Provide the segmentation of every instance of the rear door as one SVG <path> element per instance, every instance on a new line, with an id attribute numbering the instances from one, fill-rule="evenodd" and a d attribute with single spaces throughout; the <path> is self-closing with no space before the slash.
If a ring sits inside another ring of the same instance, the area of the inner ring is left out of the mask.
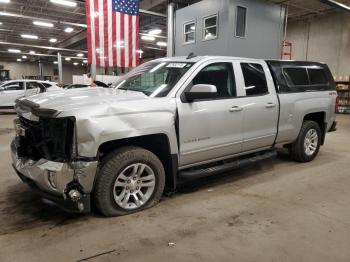
<path id="1" fill-rule="evenodd" d="M 39 83 L 34 81 L 29 81 L 27 82 L 26 83 L 26 88 L 25 95 L 26 97 L 31 96 L 37 94 L 39 94 L 44 87 Z"/>
<path id="2" fill-rule="evenodd" d="M 194 72 L 192 77 L 185 82 L 185 89 L 177 93 L 177 101 L 179 124 L 179 153 L 180 151 L 179 163 L 182 168 L 203 163 L 214 161 L 218 159 L 225 158 L 241 152 L 242 146 L 242 135 L 243 107 L 240 99 L 236 97 L 242 94 L 237 93 L 232 61 L 229 60 L 225 62 L 219 62 L 209 61 L 204 63 Z M 182 100 L 181 95 L 195 84 L 210 84 L 216 86 L 218 93 L 216 98 L 195 101 L 190 103 Z"/>
<path id="3" fill-rule="evenodd" d="M 19 81 L 17 82 L 11 82 L 6 84 L 2 86 L 0 93 L 0 106 L 5 107 L 10 106 L 14 106 L 15 102 L 15 100 L 23 96 L 24 96 L 24 82 Z"/>
<path id="4" fill-rule="evenodd" d="M 275 89 L 269 69 L 265 62 L 259 62 L 248 60 L 235 61 L 235 66 L 238 81 L 237 85 L 244 90 L 245 94 L 241 99 L 244 103 L 243 116 L 243 143 L 242 148 L 243 152 L 253 151 L 259 149 L 271 147 L 276 137 L 278 120 L 279 106 Z"/>

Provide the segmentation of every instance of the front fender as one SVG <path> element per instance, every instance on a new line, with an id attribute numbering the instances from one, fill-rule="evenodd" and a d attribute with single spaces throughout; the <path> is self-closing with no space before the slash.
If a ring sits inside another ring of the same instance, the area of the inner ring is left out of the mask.
<path id="1" fill-rule="evenodd" d="M 77 137 L 78 155 L 82 157 L 96 157 L 100 145 L 106 142 L 116 140 L 155 134 L 164 134 L 168 137 L 171 154 L 178 154 L 178 147 L 175 128 L 175 111 L 170 110 L 168 111 L 152 111 L 133 113 L 99 116 L 82 119 L 78 119 L 76 123 L 77 133 Z"/>

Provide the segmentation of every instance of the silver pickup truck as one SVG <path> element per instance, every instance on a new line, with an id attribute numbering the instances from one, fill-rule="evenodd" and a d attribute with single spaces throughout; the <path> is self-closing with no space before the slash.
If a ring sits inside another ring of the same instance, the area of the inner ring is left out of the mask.
<path id="1" fill-rule="evenodd" d="M 313 62 L 274 61 L 229 57 L 179 57 L 159 59 L 142 64 L 126 75 L 110 89 L 99 88 L 84 90 L 62 91 L 38 95 L 17 100 L 15 107 L 18 115 L 15 124 L 17 134 L 11 145 L 13 165 L 20 178 L 47 198 L 72 211 L 89 212 L 92 202 L 104 216 L 124 215 L 150 207 L 158 203 L 164 192 L 174 192 L 177 184 L 195 178 L 222 173 L 237 167 L 273 156 L 278 145 L 288 149 L 291 157 L 296 161 L 305 162 L 313 160 L 324 142 L 326 133 L 335 129 L 335 109 L 337 98 L 334 81 L 327 65 Z"/>

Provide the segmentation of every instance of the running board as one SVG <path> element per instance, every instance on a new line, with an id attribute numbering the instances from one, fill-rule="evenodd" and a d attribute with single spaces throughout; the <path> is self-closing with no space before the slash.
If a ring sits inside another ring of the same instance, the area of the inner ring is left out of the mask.
<path id="1" fill-rule="evenodd" d="M 277 154 L 276 150 L 269 150 L 262 153 L 257 153 L 244 158 L 234 159 L 230 162 L 226 162 L 220 165 L 204 168 L 185 170 L 179 172 L 177 176 L 181 179 L 186 180 L 201 178 L 222 173 L 245 166 L 256 163 L 256 162 L 270 158 L 275 157 Z"/>

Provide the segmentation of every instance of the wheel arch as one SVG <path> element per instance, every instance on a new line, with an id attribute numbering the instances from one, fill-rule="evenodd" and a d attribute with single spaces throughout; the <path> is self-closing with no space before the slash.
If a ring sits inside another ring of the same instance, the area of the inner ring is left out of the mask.
<path id="1" fill-rule="evenodd" d="M 97 156 L 100 162 L 110 153 L 116 149 L 129 146 L 134 146 L 138 147 L 143 148 L 150 151 L 156 155 L 160 160 L 163 164 L 166 176 L 166 192 L 172 192 L 176 190 L 176 178 L 178 166 L 178 158 L 177 154 L 172 154 L 169 139 L 167 135 L 163 133 L 157 133 L 159 134 L 146 135 L 135 137 L 120 139 L 109 141 L 102 143 L 99 147 Z"/>
<path id="2" fill-rule="evenodd" d="M 320 112 L 315 112 L 309 113 L 304 116 L 303 121 L 309 120 L 314 121 L 318 124 L 322 132 L 321 143 L 321 145 L 323 145 L 325 140 L 326 130 L 327 126 L 326 119 L 326 112 L 322 111 L 318 111 Z"/>

